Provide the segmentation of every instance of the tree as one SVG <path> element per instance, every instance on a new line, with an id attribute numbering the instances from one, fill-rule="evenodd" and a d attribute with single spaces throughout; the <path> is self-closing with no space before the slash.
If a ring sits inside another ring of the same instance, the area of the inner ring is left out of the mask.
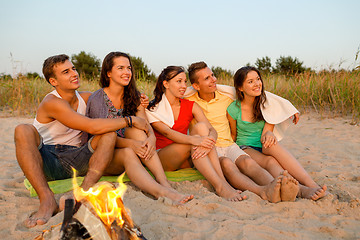
<path id="1" fill-rule="evenodd" d="M 274 70 L 274 72 L 287 75 L 291 75 L 297 73 L 301 73 L 308 69 L 303 66 L 303 62 L 299 61 L 299 59 L 295 57 L 295 58 L 290 57 L 292 56 L 283 57 L 285 56 L 280 56 L 280 58 L 276 60 L 276 66 Z"/>
<path id="2" fill-rule="evenodd" d="M 11 75 L 10 74 L 0 73 L 0 80 L 12 80 L 13 79 Z"/>
<path id="3" fill-rule="evenodd" d="M 260 72 L 267 74 L 271 72 L 272 70 L 271 60 L 270 57 L 267 56 L 260 59 L 258 57 L 255 63 L 256 68 L 257 67 Z"/>
<path id="4" fill-rule="evenodd" d="M 25 74 L 26 78 L 31 79 L 41 78 L 40 77 L 40 75 L 38 73 L 34 72 L 29 72 Z"/>
<path id="5" fill-rule="evenodd" d="M 132 65 L 134 69 L 135 78 L 139 80 L 156 81 L 156 77 L 155 75 L 143 61 L 141 57 L 138 57 L 132 56 L 128 54 L 130 57 Z"/>
<path id="6" fill-rule="evenodd" d="M 82 51 L 78 54 L 74 54 L 71 56 L 71 60 L 76 68 L 80 75 L 84 76 L 88 79 L 92 80 L 99 77 L 100 69 L 100 61 L 97 57 L 90 53 L 86 53 L 85 51 Z"/>
<path id="7" fill-rule="evenodd" d="M 221 68 L 223 67 L 216 66 L 218 67 L 211 67 L 211 69 L 215 76 L 220 79 L 228 79 L 232 78 L 233 74 L 232 71 Z"/>

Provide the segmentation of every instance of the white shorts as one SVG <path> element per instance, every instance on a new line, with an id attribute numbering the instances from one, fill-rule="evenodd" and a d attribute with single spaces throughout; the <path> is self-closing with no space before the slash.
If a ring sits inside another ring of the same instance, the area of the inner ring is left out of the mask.
<path id="1" fill-rule="evenodd" d="M 235 161 L 239 156 L 244 155 L 249 156 L 247 153 L 240 149 L 240 147 L 235 143 L 227 147 L 216 147 L 216 150 L 219 158 L 222 157 L 226 157 L 230 159 L 235 163 Z"/>

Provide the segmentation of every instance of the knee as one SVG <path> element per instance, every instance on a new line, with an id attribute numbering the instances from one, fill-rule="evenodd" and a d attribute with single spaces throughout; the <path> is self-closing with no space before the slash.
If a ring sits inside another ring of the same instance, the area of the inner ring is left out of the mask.
<path id="1" fill-rule="evenodd" d="M 37 133 L 37 131 L 33 125 L 29 124 L 21 124 L 17 126 L 16 127 L 14 133 L 14 139 L 15 143 L 18 143 L 24 141 L 33 141 Z"/>
<path id="2" fill-rule="evenodd" d="M 116 139 L 117 135 L 116 132 L 109 132 L 101 135 L 101 139 L 107 142 L 108 143 L 113 143 L 115 144 Z"/>
<path id="3" fill-rule="evenodd" d="M 204 123 L 203 122 L 199 122 L 197 123 L 196 123 L 192 130 L 192 134 L 194 135 L 207 136 L 209 134 L 209 130 L 208 126 Z"/>
<path id="4" fill-rule="evenodd" d="M 271 156 L 266 156 L 265 161 L 265 167 L 266 165 L 265 169 L 266 168 L 276 165 L 280 165 L 279 164 L 275 158 Z"/>
<path id="5" fill-rule="evenodd" d="M 241 158 L 242 159 L 237 159 L 236 163 L 241 170 L 246 171 L 253 169 L 257 164 L 251 157 L 247 156 L 243 157 L 242 155 Z"/>
<path id="6" fill-rule="evenodd" d="M 232 170 L 234 166 L 234 164 L 232 160 L 228 158 L 221 158 L 220 160 L 220 164 L 222 169 L 224 172 L 228 172 Z"/>

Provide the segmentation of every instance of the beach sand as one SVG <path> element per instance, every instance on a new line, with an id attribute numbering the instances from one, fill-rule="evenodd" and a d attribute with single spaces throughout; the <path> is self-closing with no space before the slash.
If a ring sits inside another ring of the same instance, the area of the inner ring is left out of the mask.
<path id="1" fill-rule="evenodd" d="M 319 185 L 327 185 L 329 193 L 326 197 L 316 202 L 305 199 L 298 199 L 294 202 L 282 202 L 274 204 L 263 200 L 249 191 L 244 192 L 250 199 L 240 202 L 229 202 L 217 196 L 209 184 L 203 180 L 192 182 L 173 183 L 174 187 L 181 192 L 195 195 L 194 199 L 183 206 L 175 207 L 148 197 L 132 184 L 128 184 L 128 189 L 124 198 L 124 204 L 130 210 L 134 222 L 139 226 L 147 239 L 299 239 L 360 239 L 360 125 L 351 125 L 351 119 L 343 118 L 332 118 L 320 119 L 317 114 L 302 114 L 299 124 L 289 129 L 286 136 L 282 142 L 295 156 Z M 13 134 L 15 126 L 20 123 L 31 123 L 33 119 L 19 118 L 0 118 L 0 164 L 1 168 L 0 177 L 0 239 L 32 239 L 40 234 L 44 230 L 62 222 L 62 213 L 57 214 L 45 225 L 28 229 L 22 223 L 30 213 L 38 209 L 38 199 L 30 197 L 23 183 L 24 177 L 22 172 L 16 161 Z M 60 195 L 55 196 L 58 200 Z"/>

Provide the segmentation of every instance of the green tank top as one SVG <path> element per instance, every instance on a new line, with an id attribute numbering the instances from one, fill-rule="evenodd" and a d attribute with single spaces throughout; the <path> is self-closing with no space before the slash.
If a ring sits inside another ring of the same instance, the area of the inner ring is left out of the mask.
<path id="1" fill-rule="evenodd" d="M 230 116 L 236 121 L 237 133 L 236 144 L 240 146 L 245 145 L 262 148 L 261 140 L 261 136 L 265 123 L 265 121 L 252 122 L 243 121 L 241 118 L 241 104 L 239 104 L 235 100 L 234 102 L 230 104 L 227 110 Z"/>

